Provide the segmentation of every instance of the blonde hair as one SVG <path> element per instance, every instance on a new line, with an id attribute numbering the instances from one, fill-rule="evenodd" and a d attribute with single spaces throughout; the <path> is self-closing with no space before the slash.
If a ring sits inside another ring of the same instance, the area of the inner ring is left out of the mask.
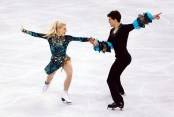
<path id="1" fill-rule="evenodd" d="M 58 30 L 56 29 L 61 28 L 66 25 L 66 23 L 58 21 L 54 21 L 52 24 L 51 28 L 49 29 L 45 36 L 46 37 L 50 38 L 54 38 L 57 34 Z"/>

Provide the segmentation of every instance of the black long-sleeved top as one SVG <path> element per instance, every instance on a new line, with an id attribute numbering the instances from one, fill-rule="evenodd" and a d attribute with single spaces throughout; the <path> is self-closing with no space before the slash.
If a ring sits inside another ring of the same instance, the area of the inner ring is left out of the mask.
<path id="1" fill-rule="evenodd" d="M 123 25 L 125 24 L 120 24 L 119 28 L 118 28 L 117 32 L 114 33 L 114 28 L 111 29 L 110 34 L 108 40 L 108 42 L 111 42 L 115 52 L 117 58 L 121 57 L 128 53 L 127 46 L 127 44 L 129 32 L 133 30 L 134 28 L 133 24 Z"/>
<path id="2" fill-rule="evenodd" d="M 94 50 L 97 51 L 107 52 L 111 52 L 111 49 L 114 48 L 116 56 L 116 58 L 122 57 L 123 56 L 127 54 L 128 54 L 127 45 L 127 43 L 130 30 L 131 32 L 134 28 L 135 29 L 145 28 L 145 25 L 151 23 L 154 19 L 151 13 L 149 12 L 144 13 L 143 15 L 139 15 L 137 19 L 131 24 L 120 24 L 118 28 L 117 32 L 114 33 L 114 28 L 111 29 L 109 37 L 107 41 L 103 41 L 101 42 L 97 40 L 98 43 L 95 47 L 94 45 Z"/>

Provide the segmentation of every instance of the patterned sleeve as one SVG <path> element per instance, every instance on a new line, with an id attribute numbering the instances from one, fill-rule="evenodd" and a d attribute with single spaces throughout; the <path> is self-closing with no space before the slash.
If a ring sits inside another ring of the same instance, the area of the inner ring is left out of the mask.
<path id="1" fill-rule="evenodd" d="M 151 21 L 154 20 L 154 19 L 151 13 L 149 12 L 145 12 L 147 13 L 143 13 L 143 15 L 139 14 L 137 19 L 135 21 L 134 19 L 133 25 L 135 29 L 145 28 L 145 24 L 146 25 L 153 22 Z"/>
<path id="2" fill-rule="evenodd" d="M 48 38 L 44 36 L 47 34 L 38 33 L 24 29 L 23 28 L 22 32 L 30 35 L 36 37 L 38 37 L 46 39 Z"/>
<path id="3" fill-rule="evenodd" d="M 87 42 L 89 41 L 89 38 L 85 37 L 79 37 L 67 36 L 70 41 L 74 41 Z"/>
<path id="4" fill-rule="evenodd" d="M 94 46 L 94 50 L 96 51 L 100 51 L 98 52 L 102 51 L 103 53 L 107 52 L 111 52 L 111 49 L 113 49 L 112 43 L 107 41 L 100 41 L 96 39 L 95 42 L 96 40 L 97 44 L 98 45 Z"/>

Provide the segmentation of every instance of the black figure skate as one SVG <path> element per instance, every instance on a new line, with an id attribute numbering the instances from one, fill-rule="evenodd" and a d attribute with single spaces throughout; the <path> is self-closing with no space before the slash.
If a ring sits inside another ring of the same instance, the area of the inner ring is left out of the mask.
<path id="1" fill-rule="evenodd" d="M 112 109 L 113 110 L 118 107 L 121 109 L 119 110 L 122 110 L 124 106 L 124 102 L 121 102 L 117 104 L 118 103 L 114 102 L 113 103 L 108 105 L 107 109 Z"/>

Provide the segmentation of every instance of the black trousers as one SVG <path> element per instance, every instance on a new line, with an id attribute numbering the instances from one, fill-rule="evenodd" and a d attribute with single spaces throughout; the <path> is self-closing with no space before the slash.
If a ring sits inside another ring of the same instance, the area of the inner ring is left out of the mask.
<path id="1" fill-rule="evenodd" d="M 112 98 L 114 101 L 114 102 L 118 103 L 123 102 L 124 104 L 124 101 L 122 97 L 119 92 L 124 92 L 124 90 L 121 84 L 120 77 L 125 68 L 131 63 L 131 57 L 129 53 L 127 53 L 127 54 L 123 56 L 116 59 L 111 68 L 109 73 L 107 81 L 111 94 Z"/>

